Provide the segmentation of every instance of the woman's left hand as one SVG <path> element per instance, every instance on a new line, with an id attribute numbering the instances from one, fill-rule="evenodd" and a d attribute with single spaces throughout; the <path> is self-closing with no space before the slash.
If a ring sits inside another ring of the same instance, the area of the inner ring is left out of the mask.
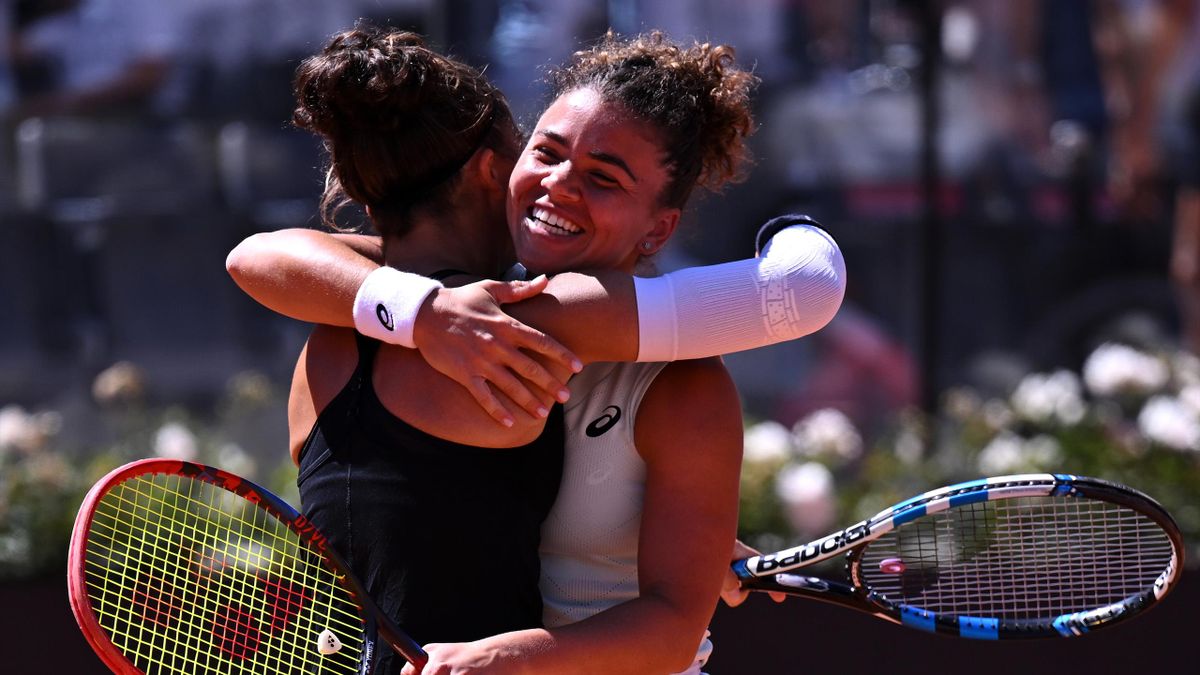
<path id="1" fill-rule="evenodd" d="M 486 280 L 456 288 L 439 288 L 418 315 L 414 330 L 414 339 L 421 354 L 432 367 L 465 387 L 484 410 L 496 420 L 509 426 L 513 423 L 512 412 L 506 409 L 489 385 L 502 392 L 531 415 L 544 417 L 556 399 L 562 403 L 570 396 L 565 384 L 572 372 L 578 372 L 582 365 L 574 354 L 546 334 L 522 323 L 504 313 L 500 306 L 534 297 L 546 288 L 547 280 L 544 275 L 530 281 L 507 282 Z M 529 354 L 536 354 L 562 368 L 563 375 L 558 377 Z"/>

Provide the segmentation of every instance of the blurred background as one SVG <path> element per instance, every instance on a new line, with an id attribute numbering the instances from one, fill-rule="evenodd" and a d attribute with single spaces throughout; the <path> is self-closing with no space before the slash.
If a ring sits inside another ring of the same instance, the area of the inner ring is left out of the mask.
<path id="1" fill-rule="evenodd" d="M 249 233 L 286 227 L 315 226 L 323 162 L 314 139 L 290 127 L 292 71 L 329 36 L 361 19 L 425 33 L 434 45 L 488 70 L 529 128 L 545 102 L 541 74 L 609 27 L 626 34 L 659 27 L 675 38 L 730 43 L 762 79 L 757 95 L 756 165 L 747 182 L 697 202 L 661 263 L 665 269 L 749 257 L 758 224 L 780 212 L 806 212 L 821 221 L 843 246 L 850 280 L 845 306 L 828 328 L 798 342 L 727 357 L 743 397 L 747 426 L 742 513 L 742 537 L 767 549 L 815 536 L 926 489 L 983 475 L 1048 470 L 1101 476 L 1141 488 L 1167 505 L 1195 546 L 1200 529 L 1200 9 L 1194 0 L 740 0 L 0 0 L 0 596 L 44 579 L 59 601 L 67 536 L 83 491 L 109 468 L 148 455 L 196 459 L 254 478 L 294 500 L 294 469 L 286 457 L 285 398 L 290 372 L 309 327 L 273 315 L 242 296 L 223 271 L 225 253 Z"/>

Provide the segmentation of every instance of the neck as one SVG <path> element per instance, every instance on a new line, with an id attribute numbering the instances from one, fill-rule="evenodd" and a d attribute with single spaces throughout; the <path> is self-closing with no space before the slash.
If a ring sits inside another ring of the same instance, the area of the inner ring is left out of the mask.
<path id="1" fill-rule="evenodd" d="M 390 266 L 417 273 L 430 274 L 440 270 L 453 269 L 486 278 L 496 278 L 512 264 L 513 256 L 502 216 L 482 214 L 471 208 L 455 208 L 453 213 L 421 213 L 414 216 L 411 228 L 402 236 L 392 238 L 384 242 L 385 262 Z"/>

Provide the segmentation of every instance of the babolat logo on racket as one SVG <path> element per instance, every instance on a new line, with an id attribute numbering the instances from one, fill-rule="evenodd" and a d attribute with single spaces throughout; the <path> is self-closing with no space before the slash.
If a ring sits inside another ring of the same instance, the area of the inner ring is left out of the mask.
<path id="1" fill-rule="evenodd" d="M 384 328 L 385 328 L 389 331 L 394 331 L 394 322 L 390 313 L 383 303 L 377 304 L 376 311 L 377 317 Z"/>
<path id="2" fill-rule="evenodd" d="M 759 558 L 755 566 L 756 573 L 766 573 L 781 568 L 785 569 L 811 561 L 821 556 L 827 556 L 844 548 L 856 542 L 865 537 L 868 532 L 865 521 L 812 543 L 786 551 L 782 557 L 778 554 L 770 554 Z"/>

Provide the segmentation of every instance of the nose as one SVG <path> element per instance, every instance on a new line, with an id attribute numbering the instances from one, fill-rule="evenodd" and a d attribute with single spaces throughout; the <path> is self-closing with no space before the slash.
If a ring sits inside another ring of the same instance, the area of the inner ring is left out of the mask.
<path id="1" fill-rule="evenodd" d="M 570 162 L 564 161 L 552 167 L 542 179 L 541 184 L 546 190 L 549 196 L 558 201 L 577 201 L 580 197 L 578 186 Z"/>

